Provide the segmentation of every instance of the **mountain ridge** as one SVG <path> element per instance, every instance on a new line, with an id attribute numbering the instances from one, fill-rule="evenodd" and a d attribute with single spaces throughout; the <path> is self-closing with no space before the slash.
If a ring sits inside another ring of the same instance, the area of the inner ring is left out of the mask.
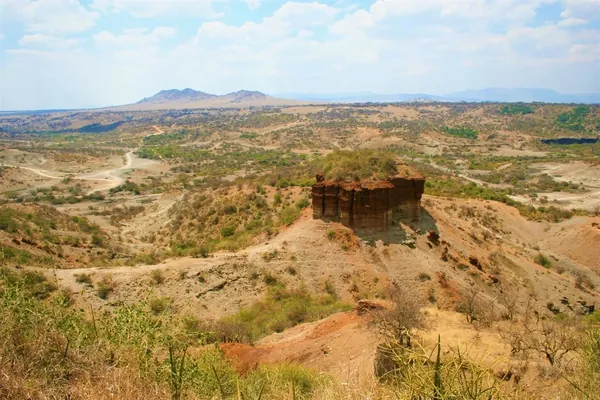
<path id="1" fill-rule="evenodd" d="M 471 89 L 440 95 L 435 95 L 424 93 L 379 94 L 370 92 L 350 93 L 310 94 L 297 93 L 277 94 L 276 97 L 307 101 L 318 101 L 350 103 L 355 102 L 408 102 L 412 101 L 465 102 L 532 102 L 555 103 L 573 103 L 600 104 L 600 93 L 563 94 L 551 89 L 539 88 L 505 88 L 494 87 L 481 89 Z"/>
<path id="2" fill-rule="evenodd" d="M 152 96 L 142 99 L 134 104 L 162 104 L 170 102 L 189 102 L 219 99 L 228 100 L 234 102 L 240 102 L 246 100 L 264 99 L 268 97 L 264 93 L 257 91 L 241 90 L 223 95 L 218 95 L 196 90 L 190 88 L 186 88 L 181 90 L 177 89 L 170 89 L 162 90 Z"/>

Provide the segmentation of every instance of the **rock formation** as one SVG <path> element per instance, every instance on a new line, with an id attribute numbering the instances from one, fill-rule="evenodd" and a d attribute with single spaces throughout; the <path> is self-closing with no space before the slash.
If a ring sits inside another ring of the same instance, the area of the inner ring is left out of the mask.
<path id="1" fill-rule="evenodd" d="M 424 189 L 425 178 L 414 170 L 409 173 L 405 170 L 403 175 L 397 175 L 385 180 L 345 181 L 337 181 L 325 180 L 322 175 L 317 175 L 317 182 L 312 189 L 313 218 L 339 222 L 349 227 L 359 229 L 386 230 L 394 220 L 414 221 L 420 219 L 420 202 Z"/>

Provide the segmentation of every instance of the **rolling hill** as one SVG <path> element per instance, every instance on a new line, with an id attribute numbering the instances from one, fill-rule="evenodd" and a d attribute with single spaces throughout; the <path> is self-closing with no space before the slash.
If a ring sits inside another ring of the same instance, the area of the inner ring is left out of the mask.
<path id="1" fill-rule="evenodd" d="M 162 90 L 154 95 L 143 99 L 136 103 L 117 107 L 116 108 L 120 110 L 150 110 L 171 109 L 204 108 L 242 108 L 256 106 L 271 106 L 294 105 L 300 103 L 295 100 L 287 100 L 269 96 L 259 91 L 241 90 L 222 95 L 218 95 L 195 90 L 190 88 L 186 88 L 182 90 L 176 89 Z"/>

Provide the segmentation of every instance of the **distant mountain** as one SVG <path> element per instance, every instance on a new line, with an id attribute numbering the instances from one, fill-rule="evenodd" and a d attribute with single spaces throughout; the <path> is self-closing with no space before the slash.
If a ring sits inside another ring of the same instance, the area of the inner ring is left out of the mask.
<path id="1" fill-rule="evenodd" d="M 192 109 L 195 108 L 237 108 L 271 106 L 297 105 L 300 102 L 293 100 L 288 100 L 272 97 L 258 91 L 241 90 L 223 95 L 217 95 L 187 88 L 182 90 L 176 89 L 163 90 L 150 97 L 145 98 L 133 104 L 114 107 L 111 109 L 128 110 Z"/>
<path id="2" fill-rule="evenodd" d="M 230 93 L 223 96 L 217 96 L 235 102 L 249 101 L 258 100 L 264 100 L 270 97 L 261 92 L 257 91 L 240 90 L 240 91 Z"/>
<path id="3" fill-rule="evenodd" d="M 444 101 L 444 97 L 421 93 L 413 94 L 391 94 L 391 95 L 371 93 L 372 92 L 364 92 L 360 93 L 334 94 L 320 94 L 315 95 L 311 94 L 298 94 L 290 93 L 277 95 L 277 97 L 284 98 L 307 101 L 319 102 L 323 101 L 330 102 L 353 103 L 362 102 L 371 102 L 378 103 L 395 102 L 418 101 Z"/>
<path id="4" fill-rule="evenodd" d="M 520 88 L 513 89 L 499 88 L 487 88 L 479 90 L 468 90 L 451 93 L 444 96 L 449 99 L 460 101 L 469 101 L 510 102 L 534 102 L 557 103 L 600 103 L 600 94 L 562 94 L 556 91 L 549 89 L 542 89 Z"/>
<path id="5" fill-rule="evenodd" d="M 148 98 L 145 98 L 135 104 L 161 104 L 169 102 L 188 102 L 205 100 L 209 100 L 218 97 L 217 95 L 207 93 L 200 91 L 198 91 L 188 88 L 181 90 L 175 89 L 163 90 Z"/>
<path id="6" fill-rule="evenodd" d="M 384 103 L 389 102 L 473 102 L 534 102 L 557 103 L 577 103 L 600 104 L 600 93 L 578 94 L 562 94 L 550 89 L 536 89 L 518 88 L 514 89 L 498 88 L 487 88 L 479 90 L 468 90 L 451 93 L 444 95 L 433 95 L 421 93 L 411 94 L 377 94 L 369 92 L 339 94 L 317 94 L 319 95 L 297 93 L 279 94 L 278 97 L 298 100 L 318 102 L 341 102 L 345 103 L 368 102 Z"/>

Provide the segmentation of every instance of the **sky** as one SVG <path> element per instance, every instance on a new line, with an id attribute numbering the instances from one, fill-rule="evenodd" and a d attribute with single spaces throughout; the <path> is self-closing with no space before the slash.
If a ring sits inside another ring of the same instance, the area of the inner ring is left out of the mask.
<path id="1" fill-rule="evenodd" d="M 96 107 L 132 103 L 165 89 L 189 87 L 211 93 L 222 94 L 242 89 L 257 90 L 270 94 L 293 93 L 412 93 L 445 94 L 460 90 L 493 87 L 549 88 L 564 93 L 600 93 L 600 0 L 343 0 L 314 2 L 261 0 L 0 0 L 0 110 L 73 108 Z"/>

